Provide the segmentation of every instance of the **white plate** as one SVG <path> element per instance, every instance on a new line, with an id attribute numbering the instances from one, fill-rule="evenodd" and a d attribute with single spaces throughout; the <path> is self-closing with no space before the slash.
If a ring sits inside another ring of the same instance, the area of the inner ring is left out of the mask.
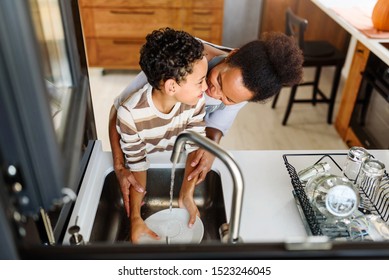
<path id="1" fill-rule="evenodd" d="M 145 222 L 149 228 L 159 235 L 162 238 L 159 240 L 155 240 L 148 236 L 149 235 L 144 235 L 139 238 L 139 244 L 167 244 L 167 237 L 169 237 L 169 244 L 179 244 L 196 243 L 200 243 L 203 237 L 204 229 L 203 224 L 200 218 L 196 216 L 196 220 L 192 228 L 188 227 L 189 218 L 189 214 L 187 210 L 182 208 L 173 208 L 170 213 L 170 209 L 166 209 L 153 214 L 145 220 Z"/>

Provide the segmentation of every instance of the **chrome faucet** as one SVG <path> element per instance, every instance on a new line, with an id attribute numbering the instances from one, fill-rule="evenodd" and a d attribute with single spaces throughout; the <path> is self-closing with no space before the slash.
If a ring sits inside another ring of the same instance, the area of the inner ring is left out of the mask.
<path id="1" fill-rule="evenodd" d="M 193 131 L 187 131 L 179 134 L 176 139 L 173 149 L 171 160 L 174 164 L 178 162 L 185 143 L 189 141 L 195 142 L 198 146 L 212 153 L 222 161 L 230 171 L 234 186 L 232 199 L 230 221 L 227 234 L 226 239 L 222 238 L 222 242 L 226 241 L 229 243 L 237 243 L 239 240 L 239 235 L 240 223 L 243 199 L 243 194 L 244 186 L 242 174 L 237 164 L 230 154 L 213 141 Z"/>

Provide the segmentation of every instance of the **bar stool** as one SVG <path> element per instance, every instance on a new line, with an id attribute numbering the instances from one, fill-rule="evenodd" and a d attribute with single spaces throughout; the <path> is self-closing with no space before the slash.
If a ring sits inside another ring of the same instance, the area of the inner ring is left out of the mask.
<path id="1" fill-rule="evenodd" d="M 311 103 L 312 105 L 316 105 L 316 103 L 327 103 L 328 105 L 327 123 L 331 125 L 335 100 L 341 75 L 341 71 L 345 61 L 345 55 L 327 41 L 304 41 L 304 33 L 308 25 L 308 21 L 294 14 L 290 7 L 286 11 L 286 34 L 295 37 L 303 53 L 304 57 L 303 68 L 315 67 L 315 75 L 313 81 L 303 82 L 292 87 L 287 107 L 282 124 L 282 125 L 286 125 L 289 116 L 294 103 Z M 335 66 L 335 72 L 333 78 L 331 92 L 328 98 L 319 87 L 319 83 L 321 74 L 322 67 L 326 67 L 328 66 Z M 298 86 L 313 86 L 312 98 L 308 99 L 296 99 L 296 94 Z M 279 95 L 278 93 L 273 100 L 272 108 L 275 108 Z"/>

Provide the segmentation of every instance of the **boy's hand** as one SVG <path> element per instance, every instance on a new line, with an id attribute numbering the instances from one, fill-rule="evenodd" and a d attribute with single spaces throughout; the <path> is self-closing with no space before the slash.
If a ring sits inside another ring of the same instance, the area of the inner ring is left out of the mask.
<path id="1" fill-rule="evenodd" d="M 132 218 L 131 221 L 131 241 L 133 244 L 137 244 L 139 240 L 140 236 L 142 236 L 144 234 L 145 234 L 149 235 L 152 239 L 159 240 L 160 238 L 156 233 L 148 228 L 146 224 L 141 217 L 136 217 L 138 218 Z"/>
<path id="2" fill-rule="evenodd" d="M 196 168 L 188 175 L 187 180 L 190 181 L 193 177 L 194 179 L 197 175 L 199 176 L 196 185 L 204 181 L 207 174 L 210 170 L 215 159 L 215 156 L 209 152 L 203 149 L 197 149 L 199 150 L 195 151 L 195 156 L 191 163 L 190 163 L 192 167 Z"/>
<path id="3" fill-rule="evenodd" d="M 128 169 L 124 167 L 117 169 L 115 169 L 115 173 L 119 182 L 121 191 L 123 198 L 124 205 L 128 218 L 130 215 L 130 187 L 132 187 L 138 192 L 143 193 L 145 192 L 145 188 L 136 180 L 132 172 Z"/>
<path id="4" fill-rule="evenodd" d="M 179 207 L 182 208 L 186 208 L 189 213 L 190 217 L 189 219 L 188 226 L 190 228 L 192 227 L 196 220 L 196 216 L 199 216 L 200 218 L 200 214 L 198 209 L 195 203 L 193 198 L 193 194 L 185 195 L 187 194 L 181 194 L 180 192 L 179 201 L 178 199 Z"/>

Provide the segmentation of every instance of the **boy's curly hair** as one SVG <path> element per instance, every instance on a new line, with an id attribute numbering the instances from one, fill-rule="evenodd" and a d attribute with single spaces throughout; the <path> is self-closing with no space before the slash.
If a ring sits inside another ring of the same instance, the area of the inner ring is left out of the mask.
<path id="1" fill-rule="evenodd" d="M 146 36 L 146 42 L 142 47 L 140 53 L 140 63 L 141 68 L 147 77 L 148 82 L 152 85 L 153 88 L 160 89 L 161 82 L 164 82 L 169 79 L 174 79 L 178 84 L 185 79 L 187 75 L 193 72 L 193 66 L 196 61 L 202 59 L 204 48 L 201 42 L 186 32 L 182 31 L 177 31 L 169 27 L 156 30 Z"/>
<path id="2" fill-rule="evenodd" d="M 254 93 L 253 98 L 249 101 L 258 102 L 265 101 L 275 95 L 278 94 L 283 86 L 292 86 L 299 83 L 302 79 L 303 71 L 303 54 L 293 37 L 290 37 L 280 32 L 270 32 L 268 33 L 263 33 L 259 40 L 252 41 L 244 45 L 228 58 L 227 63 L 233 67 L 237 67 L 241 69 L 243 78 L 243 83 L 248 89 Z"/>

